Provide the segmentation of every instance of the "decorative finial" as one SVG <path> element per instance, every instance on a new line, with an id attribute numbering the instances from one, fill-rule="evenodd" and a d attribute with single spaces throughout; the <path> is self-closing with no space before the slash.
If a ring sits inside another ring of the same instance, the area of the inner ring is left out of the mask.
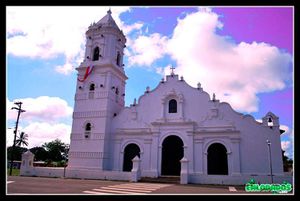
<path id="1" fill-rule="evenodd" d="M 111 9 L 109 6 L 109 10 L 106 12 L 111 15 L 112 14 Z"/>
<path id="2" fill-rule="evenodd" d="M 213 97 L 212 100 L 215 101 L 216 101 L 215 93 L 213 93 Z"/>
<path id="3" fill-rule="evenodd" d="M 134 101 L 133 106 L 137 105 L 136 104 L 136 98 L 134 98 Z"/>
<path id="4" fill-rule="evenodd" d="M 201 87 L 201 86 L 200 82 L 198 82 L 197 87 L 199 90 Z"/>
<path id="5" fill-rule="evenodd" d="M 150 91 L 150 87 L 148 85 L 146 88 L 146 93 L 149 93 Z"/>
<path id="6" fill-rule="evenodd" d="M 173 76 L 174 75 L 174 71 L 175 67 L 172 66 L 170 67 L 171 71 L 171 75 Z"/>

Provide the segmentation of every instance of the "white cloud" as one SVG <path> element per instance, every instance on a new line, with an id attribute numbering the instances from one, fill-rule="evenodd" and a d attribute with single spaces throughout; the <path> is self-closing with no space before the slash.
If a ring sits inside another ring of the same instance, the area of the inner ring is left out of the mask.
<path id="1" fill-rule="evenodd" d="M 15 121 L 17 117 L 17 110 L 11 110 L 12 107 L 18 107 L 13 103 L 21 100 L 22 104 L 22 109 L 26 110 L 26 112 L 20 114 L 20 121 L 18 127 L 18 132 L 24 132 L 28 134 L 28 138 L 29 146 L 26 148 L 30 148 L 36 146 L 41 146 L 44 142 L 49 142 L 57 138 L 61 140 L 66 143 L 70 143 L 71 126 L 60 122 L 62 118 L 71 118 L 71 116 L 73 109 L 68 105 L 66 101 L 58 97 L 41 96 L 36 98 L 27 98 L 15 100 L 11 102 L 7 98 L 7 120 Z M 6 140 L 7 146 L 11 146 L 13 142 L 13 137 L 14 125 L 7 128 L 6 136 Z"/>
<path id="2" fill-rule="evenodd" d="M 85 45 L 85 33 L 88 27 L 93 21 L 97 22 L 99 20 L 106 14 L 108 7 L 93 7 L 89 6 L 81 7 L 74 6 L 70 7 L 48 6 L 23 6 L 19 7 L 17 6 L 11 7 L 7 6 L 7 53 L 12 54 L 16 56 L 47 59 L 54 58 L 60 55 L 64 55 L 67 58 L 65 64 L 56 67 L 55 70 L 60 73 L 67 74 L 73 72 L 75 66 L 79 65 L 80 62 L 77 57 L 82 57 Z M 129 7 L 111 7 L 115 21 L 120 24 L 119 15 L 121 13 L 129 10 Z M 125 28 L 129 31 L 139 28 L 140 24 L 135 24 Z M 123 28 L 121 23 L 120 28 Z"/>
<path id="3" fill-rule="evenodd" d="M 128 61 L 129 61 L 129 65 L 133 65 L 135 64 L 140 65 L 144 65 L 148 66 L 150 65 L 156 60 L 163 57 L 163 56 L 166 52 L 167 37 L 163 36 L 158 33 L 154 33 L 149 36 L 139 36 L 136 40 L 132 41 L 132 45 L 130 48 L 132 49 L 132 53 L 129 58 Z"/>
<path id="4" fill-rule="evenodd" d="M 222 23 L 218 20 L 218 16 L 209 9 L 200 9 L 198 12 L 187 15 L 184 19 L 178 19 L 178 24 L 174 30 L 172 38 L 168 40 L 168 51 L 172 57 L 177 63 L 176 73 L 183 75 L 186 81 L 195 86 L 200 81 L 204 90 L 210 93 L 216 93 L 217 98 L 222 101 L 229 102 L 233 108 L 242 112 L 253 112 L 257 111 L 258 105 L 257 93 L 268 92 L 285 88 L 285 82 L 289 76 L 288 68 L 292 59 L 290 54 L 281 52 L 278 48 L 269 44 L 253 42 L 250 44 L 243 42 L 236 44 L 231 41 L 228 37 L 221 36 L 216 33 L 217 29 L 222 28 Z"/>
<path id="5" fill-rule="evenodd" d="M 65 65 L 59 65 L 55 67 L 55 70 L 60 73 L 67 75 L 74 71 L 74 69 L 72 65 L 73 64 L 67 63 L 63 64 Z"/>
<path id="6" fill-rule="evenodd" d="M 66 101 L 58 97 L 39 96 L 41 97 L 33 98 L 27 98 L 15 100 L 11 102 L 7 99 L 7 110 L 6 112 L 8 121 L 9 120 L 16 120 L 17 116 L 17 110 L 11 110 L 12 107 L 17 107 L 14 103 L 14 102 L 19 101 L 23 102 L 22 107 L 26 112 L 21 113 L 20 119 L 21 118 L 23 119 L 21 120 L 30 121 L 49 121 L 53 122 L 58 120 L 59 118 L 70 117 L 72 113 L 73 109 L 70 107 Z"/>
<path id="7" fill-rule="evenodd" d="M 139 30 L 143 27 L 143 23 L 139 22 L 135 23 L 131 25 L 125 25 L 122 21 L 122 28 L 125 36 L 131 32 L 135 30 Z"/>
<path id="8" fill-rule="evenodd" d="M 288 126 L 284 125 L 280 125 L 280 129 L 285 130 L 285 131 L 281 136 L 281 146 L 284 151 L 285 151 L 285 155 L 289 157 L 289 158 L 293 158 L 294 154 L 294 132 L 292 128 L 291 130 Z"/>
<path id="9" fill-rule="evenodd" d="M 289 141 L 282 141 L 281 144 L 282 149 L 285 151 L 289 148 L 290 148 L 291 142 Z"/>
<path id="10" fill-rule="evenodd" d="M 51 124 L 44 122 L 34 122 L 23 128 L 21 127 L 17 130 L 21 130 L 27 134 L 28 134 L 28 143 L 29 143 L 27 148 L 31 148 L 36 146 L 40 146 L 46 142 L 49 142 L 59 138 L 62 142 L 70 144 L 70 140 L 71 126 L 66 124 L 59 123 Z M 13 142 L 13 130 L 8 128 L 7 133 L 7 146 L 12 146 Z"/>

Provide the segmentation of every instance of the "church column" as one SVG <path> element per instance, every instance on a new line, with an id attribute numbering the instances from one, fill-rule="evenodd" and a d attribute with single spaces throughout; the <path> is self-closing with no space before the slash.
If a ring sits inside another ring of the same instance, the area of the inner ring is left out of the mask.
<path id="1" fill-rule="evenodd" d="M 194 145 L 193 140 L 194 142 L 193 138 L 194 136 L 193 131 L 187 131 L 188 142 L 187 143 L 187 152 L 186 157 L 189 161 L 188 165 L 189 169 L 189 173 L 193 173 L 194 171 L 194 162 L 193 158 L 194 154 Z"/>
<path id="2" fill-rule="evenodd" d="M 113 170 L 116 171 L 122 171 L 122 169 L 119 163 L 121 160 L 121 152 L 120 154 L 121 148 L 121 139 L 116 139 L 115 141 L 115 145 L 114 148 L 115 146 L 114 154 L 115 152 L 114 156 L 115 156 L 113 163 Z"/>
<path id="3" fill-rule="evenodd" d="M 147 171 L 151 170 L 151 166 L 152 160 L 151 156 L 152 154 L 151 149 L 152 139 L 144 139 L 144 153 L 143 162 L 142 166 L 143 165 L 142 169 L 143 171 Z"/>
<path id="4" fill-rule="evenodd" d="M 152 136 L 153 136 L 152 140 L 151 153 L 151 173 L 152 171 L 155 177 L 159 176 L 158 175 L 158 171 L 159 173 L 158 168 L 160 167 L 159 164 L 160 157 L 159 157 L 161 149 L 160 151 L 159 148 L 159 132 L 153 132 Z"/>
<path id="5" fill-rule="evenodd" d="M 86 49 L 85 56 L 85 60 L 88 61 L 92 61 L 92 57 L 93 55 L 91 54 L 92 50 L 92 39 L 91 37 L 87 37 Z M 87 58 L 88 57 L 90 58 Z"/>
<path id="6" fill-rule="evenodd" d="M 165 116 L 165 98 L 163 98 L 161 102 L 162 104 L 161 115 L 161 119 L 164 120 Z"/>
<path id="7" fill-rule="evenodd" d="M 204 160 L 204 156 L 207 156 L 203 154 L 203 139 L 197 139 L 194 141 L 195 143 L 194 153 L 200 153 L 198 154 L 194 154 L 193 158 L 195 165 L 194 163 L 195 168 L 195 172 L 201 174 L 203 174 Z"/>
<path id="8" fill-rule="evenodd" d="M 236 138 L 237 139 L 231 139 L 232 147 L 232 152 L 231 156 L 232 164 L 232 168 L 231 175 L 234 176 L 239 176 L 241 174 L 240 169 L 240 153 L 239 149 L 240 143 L 240 139 Z"/>
<path id="9" fill-rule="evenodd" d="M 106 84 L 108 92 L 110 92 L 111 84 L 112 83 L 111 80 L 111 76 L 112 78 L 111 72 L 107 72 L 107 75 Z"/>
<path id="10" fill-rule="evenodd" d="M 184 104 L 183 103 L 183 97 L 180 93 L 179 98 L 179 112 L 178 110 L 180 117 L 179 118 L 183 120 L 184 118 L 183 108 Z"/>

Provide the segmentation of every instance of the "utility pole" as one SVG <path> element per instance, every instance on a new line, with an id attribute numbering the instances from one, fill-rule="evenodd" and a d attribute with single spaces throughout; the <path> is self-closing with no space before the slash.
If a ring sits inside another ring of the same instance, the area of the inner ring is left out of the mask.
<path id="1" fill-rule="evenodd" d="M 268 146 L 269 156 L 270 169 L 271 179 L 271 183 L 273 183 L 273 179 L 272 164 L 271 150 L 271 146 L 270 148 L 271 144 L 270 140 L 268 140 L 266 141 Z"/>
<path id="2" fill-rule="evenodd" d="M 12 175 L 12 170 L 14 158 L 15 147 L 16 141 L 16 137 L 18 128 L 19 118 L 21 113 L 26 111 L 21 109 L 22 103 L 23 102 L 16 102 L 13 104 L 15 104 L 19 107 L 13 107 L 10 109 L 14 109 L 18 110 L 18 114 L 15 128 L 14 133 L 14 138 L 11 154 L 11 159 L 10 170 L 10 174 L 8 175 Z"/>

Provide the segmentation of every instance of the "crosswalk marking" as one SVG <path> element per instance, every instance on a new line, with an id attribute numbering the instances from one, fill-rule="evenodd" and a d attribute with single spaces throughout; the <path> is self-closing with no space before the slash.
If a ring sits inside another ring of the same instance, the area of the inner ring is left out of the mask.
<path id="1" fill-rule="evenodd" d="M 129 194 L 134 192 L 122 191 L 118 190 L 120 189 L 111 190 L 107 189 L 103 189 L 103 187 L 100 189 L 93 189 L 93 191 L 106 192 L 110 193 L 125 194 Z"/>
<path id="2" fill-rule="evenodd" d="M 229 186 L 229 191 L 237 191 L 235 187 L 233 187 Z"/>
<path id="3" fill-rule="evenodd" d="M 7 184 L 15 182 L 16 181 L 7 181 Z"/>
<path id="4" fill-rule="evenodd" d="M 153 191 L 169 186 L 173 185 L 171 184 L 160 184 L 142 183 L 124 183 L 122 184 L 114 185 L 99 187 L 101 188 L 97 188 L 90 190 L 83 191 L 83 193 L 90 194 L 96 194 L 100 195 L 109 194 L 131 194 L 131 195 L 136 194 L 140 195 L 143 194 L 150 193 Z"/>
<path id="5" fill-rule="evenodd" d="M 92 194 L 99 194 L 97 195 L 101 194 L 106 195 L 109 193 L 103 193 L 92 191 L 83 191 L 83 193 Z"/>
<path id="6" fill-rule="evenodd" d="M 151 190 L 142 190 L 138 189 L 124 188 L 120 187 L 117 189 L 123 191 L 135 192 L 148 193 L 153 191 Z M 115 189 L 115 187 L 102 187 L 102 189 Z"/>
<path id="7" fill-rule="evenodd" d="M 126 184 L 122 184 L 125 186 L 125 185 L 130 186 L 136 186 L 145 187 L 143 186 L 148 187 L 161 187 L 170 186 L 170 184 L 158 184 L 144 183 L 130 183 Z"/>

